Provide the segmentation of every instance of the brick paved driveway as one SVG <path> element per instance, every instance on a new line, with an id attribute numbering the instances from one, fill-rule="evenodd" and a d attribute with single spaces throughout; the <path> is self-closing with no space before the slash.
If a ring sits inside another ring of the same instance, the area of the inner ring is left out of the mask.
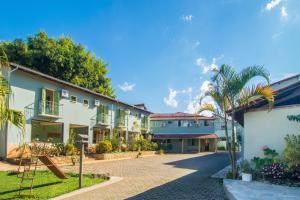
<path id="1" fill-rule="evenodd" d="M 218 153 L 214 154 L 174 154 L 127 160 L 114 161 L 88 164 L 84 166 L 85 172 L 100 173 L 109 173 L 114 176 L 124 177 L 122 181 L 96 190 L 73 197 L 71 199 L 104 199 L 130 199 L 134 200 L 141 199 L 173 199 L 224 199 L 224 192 L 220 180 L 208 178 L 208 177 L 229 164 L 228 155 L 224 153 Z M 72 167 L 64 167 L 64 170 L 69 171 L 78 170 Z"/>

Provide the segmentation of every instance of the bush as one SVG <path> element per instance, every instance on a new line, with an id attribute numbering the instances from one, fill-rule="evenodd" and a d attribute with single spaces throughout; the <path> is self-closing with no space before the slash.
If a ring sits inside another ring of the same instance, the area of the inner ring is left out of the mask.
<path id="1" fill-rule="evenodd" d="M 241 164 L 241 169 L 243 173 L 252 173 L 253 171 L 250 165 L 250 163 L 246 160 L 244 160 Z"/>
<path id="2" fill-rule="evenodd" d="M 149 150 L 155 151 L 159 149 L 158 146 L 159 145 L 155 142 L 151 142 L 151 149 Z"/>
<path id="3" fill-rule="evenodd" d="M 231 170 L 226 173 L 226 178 L 229 179 L 233 179 L 233 175 Z"/>
<path id="4" fill-rule="evenodd" d="M 264 178 L 271 179 L 281 179 L 285 177 L 284 165 L 279 163 L 275 163 L 270 165 L 265 165 L 262 169 L 262 174 Z"/>
<path id="5" fill-rule="evenodd" d="M 289 166 L 289 167 L 296 166 L 300 166 L 300 135 L 287 135 L 285 138 L 286 143 L 286 147 L 284 151 L 284 157 L 287 162 Z"/>
<path id="6" fill-rule="evenodd" d="M 107 153 L 112 152 L 112 145 L 111 141 L 107 140 L 106 140 L 99 142 L 97 145 L 97 153 Z"/>
<path id="7" fill-rule="evenodd" d="M 110 141 L 112 145 L 112 151 L 120 151 L 121 146 L 120 141 L 117 137 L 112 137 L 114 138 L 110 139 Z"/>
<path id="8" fill-rule="evenodd" d="M 65 147 L 64 143 L 53 143 L 53 154 L 57 156 L 60 156 L 65 154 Z"/>
<path id="9" fill-rule="evenodd" d="M 65 149 L 65 155 L 70 156 L 76 155 L 77 153 L 77 148 L 72 144 L 66 144 Z"/>
<path id="10" fill-rule="evenodd" d="M 219 146 L 218 145 L 217 150 L 221 151 L 225 151 L 227 149 L 223 146 Z"/>
<path id="11" fill-rule="evenodd" d="M 262 158 L 258 157 L 254 157 L 251 161 L 255 163 L 255 169 L 260 171 L 265 165 L 270 165 L 276 162 L 277 159 L 278 161 L 278 153 L 274 150 L 270 149 L 270 148 L 265 146 L 263 149 L 264 153 L 264 156 L 266 157 Z"/>

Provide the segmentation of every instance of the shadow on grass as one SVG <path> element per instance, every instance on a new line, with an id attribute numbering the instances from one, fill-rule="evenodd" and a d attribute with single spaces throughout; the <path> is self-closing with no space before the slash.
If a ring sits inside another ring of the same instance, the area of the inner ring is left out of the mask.
<path id="1" fill-rule="evenodd" d="M 58 184 L 63 182 L 61 181 L 58 181 L 54 182 L 43 184 L 33 186 L 32 189 L 34 189 L 48 186 Z M 8 194 L 9 193 L 18 192 L 19 190 L 20 189 L 13 189 L 15 190 L 3 191 L 5 192 L 0 192 L 0 195 Z M 29 187 L 25 187 L 21 189 L 21 191 L 27 190 L 31 188 Z"/>

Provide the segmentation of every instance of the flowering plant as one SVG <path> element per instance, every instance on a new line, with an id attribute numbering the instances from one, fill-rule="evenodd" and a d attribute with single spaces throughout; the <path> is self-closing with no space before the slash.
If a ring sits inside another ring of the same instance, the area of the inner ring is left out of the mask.
<path id="1" fill-rule="evenodd" d="M 280 163 L 272 163 L 274 164 L 266 165 L 262 168 L 262 174 L 265 178 L 276 179 L 281 179 L 285 177 L 284 165 Z"/>

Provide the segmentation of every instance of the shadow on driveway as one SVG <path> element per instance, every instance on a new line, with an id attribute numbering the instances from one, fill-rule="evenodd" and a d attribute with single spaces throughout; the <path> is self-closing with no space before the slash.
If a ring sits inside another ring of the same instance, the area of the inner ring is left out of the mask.
<path id="1" fill-rule="evenodd" d="M 225 196 L 222 184 L 222 180 L 210 178 L 211 175 L 222 169 L 229 164 L 229 158 L 227 153 L 218 153 L 214 154 L 186 159 L 168 163 L 165 164 L 170 165 L 178 168 L 182 168 L 191 169 L 197 171 L 190 174 L 177 179 L 144 192 L 132 197 L 127 198 L 131 200 L 147 199 L 151 200 L 156 199 L 168 199 L 172 200 L 177 199 L 215 199 L 225 199 Z"/>

